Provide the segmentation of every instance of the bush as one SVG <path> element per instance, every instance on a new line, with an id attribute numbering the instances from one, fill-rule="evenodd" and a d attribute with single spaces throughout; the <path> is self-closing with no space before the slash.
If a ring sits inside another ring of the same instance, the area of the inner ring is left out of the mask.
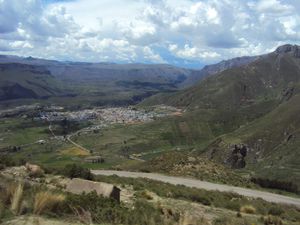
<path id="1" fill-rule="evenodd" d="M 96 192 L 92 192 L 87 194 L 77 195 L 69 194 L 66 199 L 66 207 L 67 213 L 71 213 L 75 210 L 85 211 L 90 213 L 93 221 L 97 223 L 119 223 L 123 218 L 121 206 L 113 199 L 109 199 L 98 196 Z"/>
<path id="2" fill-rule="evenodd" d="M 80 178 L 88 180 L 94 180 L 94 176 L 93 175 L 90 171 L 89 169 L 81 167 L 81 166 L 74 164 L 68 164 L 70 165 L 66 165 L 63 171 L 63 174 L 68 177 L 72 179 L 75 178 Z"/>
<path id="3" fill-rule="evenodd" d="M 136 197 L 148 200 L 152 200 L 153 198 L 148 192 L 144 190 L 145 191 L 140 191 L 135 193 L 135 195 Z"/>
<path id="4" fill-rule="evenodd" d="M 282 190 L 295 193 L 299 193 L 299 189 L 297 185 L 295 183 L 288 181 L 284 181 L 274 180 L 262 178 L 251 178 L 251 180 L 252 182 L 257 184 L 262 187 L 266 188 L 270 188 Z"/>
<path id="5" fill-rule="evenodd" d="M 250 214 L 255 214 L 256 212 L 256 210 L 253 206 L 249 205 L 244 205 L 246 206 L 242 206 L 240 209 L 240 212 Z"/>
<path id="6" fill-rule="evenodd" d="M 16 164 L 13 158 L 7 155 L 0 155 L 0 163 L 2 168 L 4 169 L 6 167 L 16 166 Z"/>
<path id="7" fill-rule="evenodd" d="M 122 224 L 126 225 L 137 224 L 149 225 L 160 224 L 164 224 L 162 215 L 161 211 L 154 207 L 149 203 L 145 201 L 136 201 L 132 209 L 128 209 L 113 199 L 104 198 L 100 196 L 98 196 L 96 192 L 92 192 L 87 194 L 77 195 L 69 194 L 66 199 L 65 203 L 65 207 L 61 207 L 65 210 L 65 213 L 73 213 L 83 215 L 81 214 L 89 215 L 94 223 L 105 224 L 107 223 L 112 224 Z"/>
<path id="8" fill-rule="evenodd" d="M 273 206 L 269 209 L 268 214 L 276 216 L 279 216 L 283 214 L 284 212 L 284 211 L 281 207 L 277 206 Z"/>
<path id="9" fill-rule="evenodd" d="M 34 214 L 39 215 L 44 213 L 48 211 L 55 211 L 61 203 L 63 203 L 65 199 L 65 196 L 61 194 L 56 194 L 49 192 L 40 192 L 35 195 L 33 211 Z"/>

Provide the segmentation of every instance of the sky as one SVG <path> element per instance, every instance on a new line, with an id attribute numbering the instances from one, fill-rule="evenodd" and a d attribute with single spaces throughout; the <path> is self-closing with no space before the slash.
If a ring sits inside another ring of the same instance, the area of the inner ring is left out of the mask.
<path id="1" fill-rule="evenodd" d="M 258 55 L 273 51 L 277 46 L 288 43 L 293 44 L 300 44 L 300 0 L 0 0 L 0 54 L 38 57 L 42 58 L 59 60 L 93 62 L 140 63 L 166 63 L 183 67 L 199 67 L 235 57 L 249 55 Z"/>

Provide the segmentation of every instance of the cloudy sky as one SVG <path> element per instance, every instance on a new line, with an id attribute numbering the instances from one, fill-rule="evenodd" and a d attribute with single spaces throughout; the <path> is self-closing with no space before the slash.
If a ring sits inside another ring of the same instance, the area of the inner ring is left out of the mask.
<path id="1" fill-rule="evenodd" d="M 262 54 L 273 50 L 276 46 L 287 43 L 300 44 L 300 0 L 294 0 L 0 0 L 0 54 L 10 54 L 62 60 L 99 62 L 104 61 L 124 63 L 136 62 L 149 63 L 167 63 L 185 67 L 197 67 L 237 56 Z"/>

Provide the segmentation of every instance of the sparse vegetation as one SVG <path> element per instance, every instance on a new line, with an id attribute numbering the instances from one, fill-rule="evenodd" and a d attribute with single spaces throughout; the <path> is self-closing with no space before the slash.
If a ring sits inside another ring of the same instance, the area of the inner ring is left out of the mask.
<path id="1" fill-rule="evenodd" d="M 263 221 L 264 225 L 283 225 L 283 223 L 281 219 L 279 217 L 275 216 L 272 216 L 268 215 L 270 216 L 263 217 Z"/>
<path id="2" fill-rule="evenodd" d="M 62 194 L 53 193 L 49 191 L 42 191 L 44 192 L 40 192 L 36 193 L 34 200 L 33 213 L 37 215 L 39 215 L 49 211 L 55 212 L 59 205 L 63 203 L 65 199 L 65 196 Z"/>
<path id="3" fill-rule="evenodd" d="M 232 210 L 238 213 L 243 206 L 252 206 L 245 208 L 245 210 L 250 209 L 249 213 L 254 211 L 254 214 L 267 215 L 269 210 L 274 207 L 274 204 L 266 202 L 260 199 L 251 199 L 231 193 L 226 193 L 215 191 L 208 191 L 200 189 L 191 188 L 183 186 L 177 186 L 152 180 L 139 178 L 140 179 L 126 178 L 121 178 L 117 176 L 97 176 L 96 179 L 97 180 L 104 182 L 112 183 L 120 185 L 129 185 L 133 186 L 133 189 L 140 192 L 146 190 L 153 192 L 159 196 L 168 198 L 181 199 L 198 203 L 205 205 Z M 296 208 L 282 205 L 277 205 L 277 207 L 283 211 L 284 218 L 288 218 L 293 221 L 297 221 L 300 220 L 300 214 Z"/>
<path id="4" fill-rule="evenodd" d="M 68 164 L 70 165 L 66 165 L 64 169 L 62 171 L 63 174 L 68 177 L 72 179 L 73 178 L 81 178 L 89 180 L 93 180 L 94 178 L 93 174 L 91 173 L 89 169 L 81 167 L 80 165 L 72 164 Z"/>

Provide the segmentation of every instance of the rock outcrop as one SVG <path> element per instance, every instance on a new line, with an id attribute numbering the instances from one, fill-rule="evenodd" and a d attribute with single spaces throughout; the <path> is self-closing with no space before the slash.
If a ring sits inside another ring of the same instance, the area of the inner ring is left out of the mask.
<path id="1" fill-rule="evenodd" d="M 227 158 L 227 162 L 232 168 L 237 169 L 244 168 L 246 165 L 245 157 L 247 156 L 248 149 L 246 145 L 242 144 L 243 145 L 234 145 L 234 147 L 228 159 Z"/>
<path id="2" fill-rule="evenodd" d="M 294 57 L 299 58 L 300 58 L 300 46 L 296 45 L 293 45 L 288 44 L 281 46 L 277 48 L 275 52 L 278 54 L 292 54 Z"/>
<path id="3" fill-rule="evenodd" d="M 97 182 L 85 180 L 77 178 L 74 178 L 67 184 L 66 191 L 75 194 L 89 193 L 95 191 L 100 196 L 102 196 L 108 198 L 112 198 L 119 202 L 120 202 L 120 189 L 115 186 L 111 184 L 101 182 Z"/>

